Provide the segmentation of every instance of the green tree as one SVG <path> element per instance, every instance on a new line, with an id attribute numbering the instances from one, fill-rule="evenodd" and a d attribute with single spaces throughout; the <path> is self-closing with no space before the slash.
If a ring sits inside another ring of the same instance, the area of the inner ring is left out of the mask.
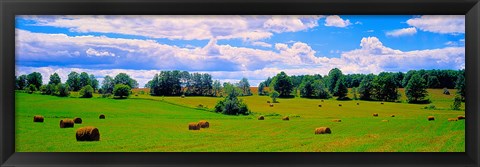
<path id="1" fill-rule="evenodd" d="M 49 84 L 46 86 L 46 94 L 51 95 L 55 95 L 58 91 L 57 87 L 56 85 L 58 84 Z M 59 84 L 61 83 L 57 83 Z"/>
<path id="2" fill-rule="evenodd" d="M 70 93 L 69 90 L 70 92 L 70 86 L 67 84 L 63 84 L 59 83 L 58 85 L 57 83 L 58 96 L 63 97 L 68 97 Z"/>
<path id="3" fill-rule="evenodd" d="M 80 80 L 79 84 L 80 88 L 82 88 L 88 85 L 92 85 L 91 84 L 90 76 L 85 72 L 82 72 L 79 77 L 79 82 Z"/>
<path id="4" fill-rule="evenodd" d="M 440 86 L 440 81 L 439 81 L 437 76 L 429 76 L 428 79 L 427 84 L 428 86 L 426 87 L 431 88 L 440 88 L 441 84 Z"/>
<path id="5" fill-rule="evenodd" d="M 453 103 L 451 107 L 453 110 L 460 110 L 462 100 L 461 96 L 457 95 L 456 95 L 453 101 Z"/>
<path id="6" fill-rule="evenodd" d="M 113 93 L 113 91 L 115 83 L 113 78 L 108 75 L 107 74 L 104 78 L 104 80 L 102 82 L 102 93 L 104 94 Z"/>
<path id="7" fill-rule="evenodd" d="M 389 73 L 381 72 L 378 76 L 377 75 L 373 81 L 374 94 L 373 95 L 377 100 L 388 101 L 393 101 L 397 100 L 400 96 L 398 92 L 396 83 L 392 75 Z"/>
<path id="8" fill-rule="evenodd" d="M 227 84 L 223 87 L 226 88 L 227 97 L 225 97 L 225 99 L 218 102 L 215 107 L 215 111 L 223 114 L 230 115 L 246 115 L 250 114 L 250 112 L 246 104 L 240 99 L 238 99 L 238 95 L 241 94 L 242 90 L 237 87 L 236 87 L 231 84 Z"/>
<path id="9" fill-rule="evenodd" d="M 315 89 L 314 91 L 313 82 L 316 80 L 313 77 L 309 76 L 304 76 L 301 83 L 299 86 L 300 92 L 300 96 L 303 97 L 313 97 Z"/>
<path id="10" fill-rule="evenodd" d="M 461 70 L 458 75 L 456 82 L 456 86 L 455 87 L 457 90 L 457 94 L 459 94 L 461 98 L 462 101 L 465 101 L 465 95 L 466 97 L 465 91 L 466 93 L 465 89 L 466 91 L 465 82 L 465 70 Z"/>
<path id="11" fill-rule="evenodd" d="M 35 85 L 33 84 L 31 84 L 26 88 L 28 93 L 31 94 L 35 92 L 36 90 L 37 92 L 37 89 Z"/>
<path id="12" fill-rule="evenodd" d="M 335 91 L 338 97 L 337 100 L 344 100 L 349 98 L 347 97 L 346 97 L 348 93 L 348 89 L 346 85 L 345 79 L 346 78 L 342 77 L 336 82 L 336 85 L 334 89 L 334 93 Z"/>
<path id="13" fill-rule="evenodd" d="M 91 82 L 90 84 L 92 87 L 94 91 L 95 92 L 96 92 L 99 86 L 99 82 L 93 74 L 92 73 L 89 77 Z"/>
<path id="14" fill-rule="evenodd" d="M 46 93 L 47 95 L 47 85 L 43 85 L 39 87 L 41 88 L 39 89 L 41 93 L 45 95 Z"/>
<path id="15" fill-rule="evenodd" d="M 281 96 L 286 97 L 284 96 L 289 96 L 293 90 L 293 85 L 291 79 L 286 73 L 282 71 L 274 77 L 273 78 L 270 84 L 271 85 L 273 86 L 273 90 L 277 91 L 280 95 Z"/>
<path id="16" fill-rule="evenodd" d="M 265 86 L 264 82 L 261 82 L 258 87 L 258 95 L 260 95 L 260 96 L 264 95 L 264 90 Z"/>
<path id="17" fill-rule="evenodd" d="M 373 81 L 375 77 L 375 75 L 371 74 L 369 74 L 364 77 L 359 86 L 359 88 L 358 92 L 361 100 L 372 100 L 373 98 L 373 90 L 374 88 Z"/>
<path id="18" fill-rule="evenodd" d="M 131 88 L 135 88 L 138 87 L 138 82 L 130 77 L 128 74 L 124 73 L 120 73 L 116 75 L 114 79 L 114 83 L 115 85 L 118 84 L 122 84 L 127 85 Z"/>
<path id="19" fill-rule="evenodd" d="M 82 98 L 89 98 L 93 97 L 93 91 L 94 91 L 92 87 L 89 85 L 85 85 L 87 86 L 82 87 L 80 91 L 79 90 L 79 94 L 80 94 Z"/>
<path id="20" fill-rule="evenodd" d="M 80 88 L 80 75 L 76 72 L 72 71 L 68 76 L 66 83 L 67 84 L 69 85 L 70 90 L 76 91 L 80 90 L 81 86 Z"/>
<path id="21" fill-rule="evenodd" d="M 18 90 L 24 90 L 27 86 L 28 82 L 27 77 L 27 75 L 20 75 L 17 80 L 17 85 L 16 83 Z"/>
<path id="22" fill-rule="evenodd" d="M 250 85 L 247 78 L 244 77 L 239 81 L 238 86 L 242 91 L 242 96 L 248 96 L 252 95 L 250 88 Z"/>
<path id="23" fill-rule="evenodd" d="M 37 91 L 38 89 L 39 91 L 40 86 L 42 86 L 42 75 L 38 72 L 33 72 L 27 75 L 27 81 L 29 85 L 34 85 Z"/>
<path id="24" fill-rule="evenodd" d="M 215 80 L 213 83 L 213 96 L 219 96 L 221 92 L 222 88 L 222 86 L 218 80 Z"/>
<path id="25" fill-rule="evenodd" d="M 114 96 L 116 96 L 120 98 L 128 97 L 130 94 L 131 90 L 130 86 L 123 84 L 116 84 L 114 87 L 113 94 L 114 92 Z"/>
<path id="26" fill-rule="evenodd" d="M 318 79 L 314 81 L 312 85 L 313 89 L 313 96 L 317 98 L 324 99 L 332 98 L 331 97 L 331 96 L 326 88 L 326 87 L 322 80 Z"/>
<path id="27" fill-rule="evenodd" d="M 56 85 L 60 83 L 61 83 L 61 79 L 57 73 L 55 73 L 51 75 L 50 76 L 49 80 L 50 79 L 48 84 L 51 84 Z"/>
<path id="28" fill-rule="evenodd" d="M 410 103 L 422 103 L 426 101 L 425 97 L 427 97 L 428 96 L 427 87 L 426 81 L 418 74 L 414 74 L 410 79 L 408 83 L 405 88 L 405 93 L 407 97 L 407 101 Z"/>
<path id="29" fill-rule="evenodd" d="M 328 89 L 331 94 L 333 94 L 333 96 L 338 96 L 338 94 L 339 93 L 335 92 L 335 87 L 337 86 L 337 82 L 343 75 L 341 70 L 337 68 L 334 68 L 329 71 L 327 82 Z"/>
<path id="30" fill-rule="evenodd" d="M 277 99 L 280 95 L 280 93 L 276 91 L 272 91 L 274 92 L 271 92 L 270 96 L 272 100 L 273 103 L 278 103 Z"/>

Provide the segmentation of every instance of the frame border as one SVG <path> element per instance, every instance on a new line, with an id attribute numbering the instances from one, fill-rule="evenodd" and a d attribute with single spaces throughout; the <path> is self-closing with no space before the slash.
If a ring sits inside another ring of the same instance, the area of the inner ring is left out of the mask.
<path id="1" fill-rule="evenodd" d="M 361 2 L 356 0 L 231 0 L 227 2 L 219 0 L 136 0 L 72 0 L 68 1 L 54 0 L 0 0 L 0 32 L 1 42 L 0 49 L 1 53 L 0 60 L 0 105 L 1 109 L 0 118 L 0 166 L 149 166 L 244 166 L 281 166 L 285 165 L 306 166 L 453 166 L 473 167 L 480 165 L 479 142 L 480 137 L 479 124 L 480 67 L 479 51 L 480 29 L 480 0 L 366 0 Z M 23 14 L 52 15 L 64 14 L 79 15 L 93 14 L 98 15 L 142 15 L 151 14 L 160 15 L 164 14 L 187 15 L 228 15 L 233 14 L 256 15 L 299 15 L 322 14 L 357 14 L 361 15 L 372 14 L 392 15 L 405 14 L 455 14 L 466 15 L 466 31 L 465 58 L 467 90 L 466 95 L 466 144 L 465 153 L 244 153 L 104 153 L 15 153 L 15 115 L 14 111 L 15 41 L 15 16 Z"/>

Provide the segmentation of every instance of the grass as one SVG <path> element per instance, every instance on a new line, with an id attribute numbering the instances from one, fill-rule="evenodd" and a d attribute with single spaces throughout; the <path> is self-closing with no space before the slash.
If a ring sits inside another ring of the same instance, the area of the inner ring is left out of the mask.
<path id="1" fill-rule="evenodd" d="M 35 94 L 16 93 L 16 152 L 187 152 L 465 152 L 465 121 L 447 122 L 448 118 L 464 115 L 464 111 L 450 110 L 454 93 L 449 96 L 441 94 L 441 89 L 428 90 L 433 103 L 429 104 L 409 104 L 405 102 L 405 97 L 403 93 L 401 103 L 386 102 L 382 105 L 374 101 L 346 101 L 326 100 L 299 98 L 281 99 L 272 108 L 265 102 L 271 98 L 264 96 L 241 97 L 255 114 L 247 116 L 230 116 L 209 112 L 221 98 L 209 97 L 154 97 L 144 94 L 121 100 L 102 98 L 97 94 L 91 99 L 77 98 L 65 98 Z M 102 135 L 99 142 L 76 142 L 75 137 L 75 129 L 85 126 L 96 126 Z M 74 128 L 59 129 L 59 119 L 81 117 L 84 124 L 75 124 Z M 197 131 L 188 131 L 188 123 L 206 119 L 210 124 L 210 128 Z M 314 135 L 315 128 L 325 126 L 332 128 L 332 135 Z M 33 123 L 33 115 L 45 115 L 45 123 Z M 422 109 L 430 105 L 436 105 L 434 110 Z M 290 121 L 281 121 L 282 116 L 290 116 Z M 435 121 L 426 121 L 429 115 L 435 116 Z M 99 114 L 106 114 L 106 120 L 98 119 Z M 257 120 L 258 115 L 265 115 L 265 120 L 261 121 Z M 209 109 L 197 108 L 200 103 Z M 332 122 L 331 119 L 341 119 L 343 122 Z M 372 113 L 378 113 L 379 117 L 373 117 Z M 385 118 L 390 122 L 382 122 Z M 395 117 L 389 116 L 395 113 Z"/>

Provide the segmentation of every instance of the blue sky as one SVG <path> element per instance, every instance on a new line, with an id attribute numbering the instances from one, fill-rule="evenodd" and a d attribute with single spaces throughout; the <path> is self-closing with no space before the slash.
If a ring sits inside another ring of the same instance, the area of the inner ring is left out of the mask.
<path id="1" fill-rule="evenodd" d="M 162 70 L 186 70 L 192 72 L 207 72 L 212 74 L 213 78 L 225 82 L 235 82 L 246 76 L 252 85 L 256 85 L 263 80 L 281 71 L 285 71 L 290 75 L 313 74 L 327 74 L 330 69 L 339 68 L 345 73 L 378 73 L 383 71 L 404 72 L 414 69 L 462 69 L 465 65 L 465 25 L 464 16 L 416 16 L 404 16 L 396 15 L 382 16 L 327 15 L 323 16 L 16 16 L 16 55 L 17 75 L 38 71 L 42 73 L 45 82 L 50 74 L 58 72 L 64 82 L 70 71 L 93 73 L 100 80 L 106 75 L 113 76 L 120 72 L 126 72 L 139 81 L 141 86 Z"/>

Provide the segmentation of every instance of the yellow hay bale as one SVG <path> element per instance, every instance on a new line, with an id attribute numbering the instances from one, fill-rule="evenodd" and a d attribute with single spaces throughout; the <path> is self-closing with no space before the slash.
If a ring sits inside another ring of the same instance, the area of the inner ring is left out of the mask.
<path id="1" fill-rule="evenodd" d="M 99 141 L 100 139 L 100 134 L 98 128 L 89 126 L 88 127 L 84 127 L 77 129 L 76 134 L 76 140 L 79 141 Z"/>
<path id="2" fill-rule="evenodd" d="M 265 119 L 263 115 L 261 116 L 260 117 L 259 115 L 258 120 L 264 120 Z"/>
<path id="3" fill-rule="evenodd" d="M 389 122 L 389 120 L 382 120 L 382 122 Z"/>
<path id="4" fill-rule="evenodd" d="M 199 126 L 202 128 L 209 128 L 209 122 L 204 120 L 200 120 L 202 121 L 199 121 Z"/>
<path id="5" fill-rule="evenodd" d="M 341 107 L 343 105 L 341 104 L 337 105 Z"/>
<path id="6" fill-rule="evenodd" d="M 75 117 L 73 120 L 75 124 L 81 124 L 82 123 L 82 119 L 78 117 Z"/>
<path id="7" fill-rule="evenodd" d="M 321 102 L 324 102 L 324 100 L 321 100 Z"/>
<path id="8" fill-rule="evenodd" d="M 190 123 L 188 124 L 189 130 L 200 130 L 200 126 L 199 123 L 195 122 Z"/>
<path id="9" fill-rule="evenodd" d="M 268 105 L 271 107 L 274 107 L 274 105 L 272 104 Z"/>
<path id="10" fill-rule="evenodd" d="M 341 122 L 341 119 L 333 119 L 332 122 Z"/>
<path id="11" fill-rule="evenodd" d="M 427 117 L 428 121 L 434 121 L 435 120 L 434 116 L 429 116 Z"/>
<path id="12" fill-rule="evenodd" d="M 315 134 L 331 134 L 331 129 L 328 127 L 320 127 L 315 129 Z"/>
<path id="13" fill-rule="evenodd" d="M 74 121 L 70 119 L 62 119 L 64 120 L 60 120 L 60 128 L 73 128 L 74 126 Z"/>
<path id="14" fill-rule="evenodd" d="M 270 101 L 267 101 L 267 103 L 270 103 Z"/>
<path id="15" fill-rule="evenodd" d="M 322 105 L 318 105 L 318 107 L 322 107 Z"/>
<path id="16" fill-rule="evenodd" d="M 385 103 L 381 102 L 382 105 Z"/>
<path id="17" fill-rule="evenodd" d="M 281 119 L 287 121 L 290 119 L 288 118 L 290 117 L 286 116 Z"/>
<path id="18" fill-rule="evenodd" d="M 391 117 L 395 117 L 394 113 L 393 115 L 392 113 Z"/>
<path id="19" fill-rule="evenodd" d="M 378 117 L 378 113 L 374 113 L 373 115 L 374 117 Z"/>
<path id="20" fill-rule="evenodd" d="M 355 104 L 359 105 L 359 103 L 357 103 Z"/>
<path id="21" fill-rule="evenodd" d="M 465 118 L 465 116 L 461 115 L 457 116 L 457 119 L 460 120 L 464 120 Z"/>
<path id="22" fill-rule="evenodd" d="M 99 119 L 105 119 L 105 115 L 104 114 L 100 114 L 102 115 L 99 115 Z"/>
<path id="23" fill-rule="evenodd" d="M 34 118 L 34 120 L 32 121 L 37 122 L 44 122 L 44 117 L 39 115 L 35 115 Z"/>
<path id="24" fill-rule="evenodd" d="M 448 121 L 458 121 L 458 118 L 448 118 Z"/>

